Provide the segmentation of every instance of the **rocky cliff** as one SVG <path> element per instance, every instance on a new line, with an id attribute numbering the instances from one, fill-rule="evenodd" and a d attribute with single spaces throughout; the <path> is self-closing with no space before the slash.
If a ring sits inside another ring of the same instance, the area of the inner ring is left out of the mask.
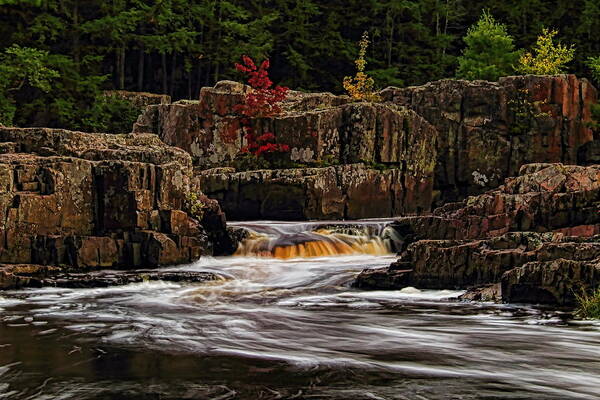
<path id="1" fill-rule="evenodd" d="M 240 126 L 240 118 L 232 109 L 242 101 L 245 86 L 231 82 L 220 82 L 213 88 L 203 88 L 198 104 L 188 102 L 150 106 L 134 126 L 134 132 L 155 132 L 167 143 L 181 148 L 190 153 L 199 173 L 199 180 L 203 191 L 210 197 L 219 200 L 226 213 L 233 219 L 314 219 L 379 217 L 426 211 L 431 208 L 433 192 L 433 173 L 438 132 L 415 112 L 393 104 L 349 103 L 347 97 L 325 93 L 307 94 L 293 91 L 284 104 L 284 112 L 280 117 L 255 122 L 257 132 L 275 132 L 278 141 L 289 145 L 288 162 L 307 166 L 290 170 L 265 170 L 236 172 L 232 169 L 202 170 L 230 166 L 245 144 Z M 369 201 L 374 201 L 378 207 L 369 207 Z M 334 165 L 327 169 L 324 164 Z"/>
<path id="2" fill-rule="evenodd" d="M 293 162 L 318 164 L 325 161 L 336 164 L 363 162 L 375 162 L 390 166 L 414 165 L 415 173 L 426 173 L 431 163 L 430 156 L 434 151 L 438 133 L 433 127 L 411 110 L 391 104 L 365 103 L 349 103 L 347 96 L 337 96 L 327 93 L 306 94 L 292 91 L 283 106 L 284 112 L 278 117 L 254 121 L 256 133 L 273 132 L 277 136 L 277 140 L 290 146 L 289 160 Z M 134 133 L 148 132 L 157 134 L 166 143 L 184 149 L 191 155 L 195 165 L 204 169 L 228 166 L 246 145 L 240 125 L 240 117 L 234 110 L 234 106 L 241 103 L 246 86 L 234 82 L 222 81 L 213 88 L 202 88 L 199 102 L 183 102 L 149 106 L 134 127 Z"/>
<path id="3" fill-rule="evenodd" d="M 226 213 L 250 219 L 264 218 L 265 214 L 277 219 L 342 217 L 347 218 L 381 217 L 426 212 L 437 206 L 495 188 L 507 178 L 516 175 L 522 165 L 535 162 L 590 163 L 597 153 L 592 130 L 590 106 L 597 101 L 596 89 L 586 81 L 571 75 L 554 76 L 527 76 L 503 78 L 497 83 L 478 81 L 442 80 L 418 87 L 385 89 L 381 93 L 384 103 L 351 103 L 347 97 L 323 93 L 307 94 L 293 91 L 283 107 L 284 112 L 280 117 L 255 122 L 256 132 L 274 131 L 278 141 L 290 145 L 289 162 L 306 165 L 306 170 L 299 172 L 246 171 L 223 170 L 201 173 L 200 180 L 206 193 L 222 202 Z M 203 88 L 199 102 L 150 105 L 135 125 L 134 132 L 154 132 L 168 144 L 179 147 L 190 153 L 197 171 L 230 166 L 245 144 L 240 126 L 240 121 L 233 108 L 242 101 L 246 86 L 232 82 L 220 82 L 213 88 Z M 378 212 L 339 212 L 340 208 L 360 208 L 353 199 L 363 198 L 347 193 L 355 191 L 338 179 L 343 170 L 347 181 L 355 181 L 354 186 L 363 186 L 366 175 L 378 182 L 372 186 L 373 196 L 392 199 Z M 279 216 L 269 205 L 277 195 L 284 187 L 297 196 L 293 210 L 284 209 Z M 334 209 L 320 210 L 334 191 L 344 197 Z M 314 191 L 315 181 L 326 182 L 329 190 Z M 263 192 L 252 189 L 257 182 L 269 188 Z M 239 211 L 243 204 L 251 204 L 254 212 Z M 363 162 L 363 168 L 341 166 Z M 268 210 L 267 214 L 259 211 L 261 207 Z M 317 168 L 332 164 L 333 168 Z"/>
<path id="4" fill-rule="evenodd" d="M 303 220 L 354 219 L 384 217 L 418 213 L 430 209 L 432 179 L 417 179 L 407 171 L 400 169 L 389 169 L 379 170 L 366 167 L 362 164 L 349 164 L 320 168 L 306 168 L 236 172 L 230 168 L 220 168 L 196 172 L 199 185 L 207 195 L 218 201 L 231 220 Z"/>
<path id="5" fill-rule="evenodd" d="M 156 135 L 107 135 L 38 128 L 25 129 L 0 127 L 0 213 L 3 217 L 0 227 L 0 287 L 26 284 L 34 273 L 38 275 L 53 270 L 148 267 L 190 262 L 205 254 L 211 254 L 215 246 L 227 245 L 224 216 L 214 201 L 201 197 L 203 213 L 200 223 L 186 212 L 186 200 L 193 187 L 191 158 L 185 151 L 165 145 Z"/>
<path id="6" fill-rule="evenodd" d="M 364 288 L 399 288 L 407 286 L 436 289 L 445 288 L 470 288 L 483 285 L 497 284 L 493 296 L 509 302 L 538 302 L 568 305 L 574 304 L 575 296 L 580 290 L 596 287 L 600 278 L 600 167 L 567 166 L 560 164 L 537 164 L 522 167 L 520 176 L 510 179 L 498 189 L 437 209 L 432 216 L 399 219 L 393 226 L 404 242 L 400 249 L 400 260 L 383 270 L 365 270 L 357 279 L 355 285 Z"/>
<path id="7" fill-rule="evenodd" d="M 592 130 L 589 126 L 591 119 L 591 105 L 597 102 L 597 90 L 585 79 L 580 80 L 574 75 L 540 76 L 529 76 L 503 77 L 497 83 L 481 81 L 443 80 L 416 87 L 384 89 L 381 94 L 383 99 L 412 109 L 437 128 L 440 133 L 437 150 L 436 177 L 436 187 L 441 193 L 442 201 L 453 201 L 497 187 L 508 177 L 515 176 L 523 164 L 543 162 L 577 164 L 579 148 L 594 139 Z"/>

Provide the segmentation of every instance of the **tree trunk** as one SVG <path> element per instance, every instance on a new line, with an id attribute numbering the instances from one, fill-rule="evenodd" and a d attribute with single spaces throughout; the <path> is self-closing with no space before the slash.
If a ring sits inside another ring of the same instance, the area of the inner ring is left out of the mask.
<path id="1" fill-rule="evenodd" d="M 209 86 L 210 78 L 210 63 L 207 65 L 205 77 L 204 86 Z"/>
<path id="2" fill-rule="evenodd" d="M 450 4 L 450 0 L 446 0 L 446 12 L 444 30 L 444 35 L 448 34 L 447 33 L 449 22 L 449 16 Z M 445 40 L 443 47 L 442 55 L 445 56 L 447 49 L 446 41 Z"/>
<path id="3" fill-rule="evenodd" d="M 390 24 L 388 40 L 387 59 L 387 67 L 390 68 L 392 64 L 392 50 L 393 46 L 394 24 L 394 16 L 390 14 Z"/>
<path id="4" fill-rule="evenodd" d="M 202 84 L 202 61 L 200 61 L 198 62 L 197 71 L 197 86 L 196 95 L 199 95 L 201 89 L 203 85 Z"/>
<path id="5" fill-rule="evenodd" d="M 145 58 L 144 47 L 143 43 L 140 43 L 140 46 L 138 60 L 138 68 L 137 87 L 139 92 L 143 91 L 144 75 L 144 66 Z"/>
<path id="6" fill-rule="evenodd" d="M 80 65 L 80 46 L 79 23 L 79 14 L 78 10 L 79 2 L 75 1 L 74 5 L 73 16 L 73 55 L 77 71 L 79 71 Z"/>
<path id="7" fill-rule="evenodd" d="M 119 84 L 119 88 L 120 90 L 124 90 L 125 86 L 125 67 L 126 49 L 124 44 L 121 48 L 120 60 L 119 69 L 119 78 L 120 76 Z"/>
<path id="8" fill-rule="evenodd" d="M 164 53 L 161 53 L 161 58 L 162 78 L 162 93 L 164 94 L 168 94 L 167 85 L 167 66 L 166 53 L 162 52 Z"/>
<path id="9" fill-rule="evenodd" d="M 120 61 L 121 53 L 121 49 L 116 47 L 115 52 L 115 62 L 114 67 L 115 71 L 114 82 L 115 87 L 119 88 L 121 79 L 120 76 L 120 71 L 121 73 L 120 67 L 121 63 Z"/>
<path id="10" fill-rule="evenodd" d="M 154 58 L 152 53 L 149 53 L 146 61 L 147 67 L 144 72 L 145 72 L 144 79 L 146 83 L 146 91 L 153 92 L 158 92 L 154 85 L 156 81 L 156 72 L 154 66 Z"/>
<path id="11" fill-rule="evenodd" d="M 139 42 L 138 66 L 138 70 L 137 85 L 138 91 L 143 91 L 144 77 L 145 69 L 144 71 L 145 57 L 145 45 L 143 41 Z M 145 33 L 145 27 L 142 23 L 140 30 L 140 34 L 143 36 Z"/>
<path id="12" fill-rule="evenodd" d="M 177 54 L 174 50 L 172 56 L 171 74 L 170 95 L 173 98 L 175 94 L 176 78 L 177 55 Z"/>
<path id="13" fill-rule="evenodd" d="M 221 3 L 219 0 L 218 28 L 216 52 L 214 53 L 218 56 L 220 51 L 219 51 L 222 38 L 222 9 L 220 2 Z M 215 64 L 214 75 L 214 82 L 218 82 L 220 75 L 220 64 L 218 60 L 217 60 Z"/>
<path id="14" fill-rule="evenodd" d="M 192 82 L 193 68 L 193 64 L 192 62 L 192 66 L 188 72 L 187 70 L 187 83 L 188 89 L 187 87 L 188 93 L 187 99 L 192 100 Z"/>

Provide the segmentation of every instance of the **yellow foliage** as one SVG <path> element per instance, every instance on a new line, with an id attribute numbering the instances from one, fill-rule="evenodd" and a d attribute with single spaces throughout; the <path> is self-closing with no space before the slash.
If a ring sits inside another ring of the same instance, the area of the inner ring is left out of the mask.
<path id="1" fill-rule="evenodd" d="M 365 56 L 369 42 L 368 33 L 364 32 L 359 43 L 359 56 L 355 61 L 357 72 L 355 77 L 345 77 L 343 81 L 343 86 L 344 88 L 352 99 L 360 101 L 380 101 L 382 98 L 373 92 L 374 82 L 373 78 L 369 77 L 364 71 L 366 64 Z"/>
<path id="2" fill-rule="evenodd" d="M 521 56 L 517 67 L 517 71 L 525 74 L 552 75 L 564 73 L 566 64 L 572 60 L 574 56 L 575 48 L 573 45 L 569 46 L 559 44 L 554 44 L 553 40 L 559 31 L 544 28 L 533 49 L 535 55 L 529 52 L 526 53 Z"/>

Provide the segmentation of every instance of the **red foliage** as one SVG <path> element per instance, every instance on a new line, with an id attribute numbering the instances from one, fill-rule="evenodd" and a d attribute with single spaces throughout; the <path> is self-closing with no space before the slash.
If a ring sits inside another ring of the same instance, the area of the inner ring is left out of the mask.
<path id="1" fill-rule="evenodd" d="M 248 143 L 248 145 L 241 150 L 244 152 L 250 153 L 256 156 L 260 156 L 264 153 L 283 152 L 288 152 L 290 147 L 286 144 L 274 143 L 270 141 L 276 137 L 271 133 L 266 133 L 255 138 L 254 134 L 251 131 L 246 133 L 245 137 Z"/>
<path id="2" fill-rule="evenodd" d="M 244 103 L 234 107 L 235 111 L 245 116 L 241 121 L 248 144 L 242 151 L 251 153 L 256 156 L 260 156 L 264 153 L 281 152 L 285 152 L 289 151 L 289 146 L 284 144 L 273 143 L 275 136 L 272 132 L 267 132 L 257 137 L 251 125 L 251 118 L 266 118 L 276 116 L 282 111 L 279 103 L 285 99 L 289 90 L 287 87 L 277 86 L 273 87 L 273 83 L 268 76 L 269 60 L 264 60 L 258 68 L 253 60 L 247 56 L 242 56 L 243 64 L 235 64 L 236 69 L 248 75 L 248 83 L 252 89 L 246 94 Z"/>

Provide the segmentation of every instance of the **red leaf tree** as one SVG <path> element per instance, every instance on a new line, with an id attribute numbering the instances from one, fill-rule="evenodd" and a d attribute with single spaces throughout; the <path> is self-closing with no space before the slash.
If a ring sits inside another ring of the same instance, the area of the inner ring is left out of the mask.
<path id="1" fill-rule="evenodd" d="M 258 68 L 253 60 L 247 56 L 242 56 L 243 64 L 235 64 L 236 69 L 245 73 L 248 77 L 248 83 L 252 89 L 245 96 L 244 103 L 235 106 L 234 110 L 245 116 L 241 121 L 247 145 L 241 151 L 250 153 L 258 157 L 266 153 L 283 152 L 289 151 L 289 147 L 287 144 L 275 143 L 275 135 L 271 132 L 266 132 L 260 135 L 257 134 L 251 124 L 251 119 L 258 118 L 267 118 L 275 116 L 281 113 L 280 103 L 286 98 L 289 88 L 280 86 L 274 86 L 268 75 L 269 61 L 265 59 Z"/>

